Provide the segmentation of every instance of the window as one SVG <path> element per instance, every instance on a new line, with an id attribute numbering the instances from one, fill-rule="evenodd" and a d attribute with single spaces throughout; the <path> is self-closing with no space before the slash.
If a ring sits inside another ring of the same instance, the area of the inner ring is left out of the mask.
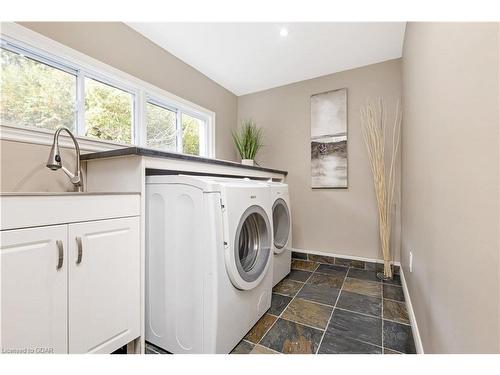
<path id="1" fill-rule="evenodd" d="M 188 154 L 197 155 L 204 154 L 204 150 L 200 150 L 201 147 L 200 142 L 200 138 L 203 139 L 204 137 L 204 132 L 205 124 L 203 120 L 199 119 L 183 113 L 182 116 L 182 146 L 183 144 L 182 152 Z"/>
<path id="2" fill-rule="evenodd" d="M 176 151 L 187 154 L 196 155 L 206 155 L 208 138 L 206 132 L 207 120 L 184 113 L 182 110 L 168 107 L 167 105 L 152 99 L 148 99 L 146 111 L 147 115 L 146 124 L 147 128 L 146 143 L 149 147 L 156 148 L 168 151 Z"/>
<path id="3" fill-rule="evenodd" d="M 127 92 L 114 87 L 89 78 L 85 78 L 85 135 L 89 137 L 123 143 L 132 143 L 133 99 L 133 95 Z"/>
<path id="4" fill-rule="evenodd" d="M 177 149 L 176 112 L 156 104 L 148 102 L 146 106 L 146 112 L 147 116 L 146 123 L 147 130 L 146 139 L 146 143 L 148 147 L 156 148 L 168 151 L 176 151 Z"/>
<path id="5" fill-rule="evenodd" d="M 12 40 L 5 34 L 3 28 L 1 40 L 0 113 L 0 124 L 15 127 L 38 128 L 53 130 L 59 126 L 67 126 L 78 136 L 102 141 L 136 145 L 201 156 L 213 156 L 213 137 L 214 115 L 207 111 L 147 83 L 98 62 L 88 62 L 88 58 L 72 50 L 63 50 L 66 55 L 77 56 L 72 60 L 63 59 L 32 47 L 17 40 Z M 43 46 L 50 46 L 50 41 L 37 41 Z M 21 38 L 27 39 L 23 31 Z M 76 61 L 85 61 L 82 65 Z"/>
<path id="6" fill-rule="evenodd" d="M 17 52 L 1 48 L 1 71 L 0 116 L 2 124 L 8 124 L 50 129 L 54 129 L 61 124 L 75 131 L 76 75 L 62 70 L 25 56 Z"/>

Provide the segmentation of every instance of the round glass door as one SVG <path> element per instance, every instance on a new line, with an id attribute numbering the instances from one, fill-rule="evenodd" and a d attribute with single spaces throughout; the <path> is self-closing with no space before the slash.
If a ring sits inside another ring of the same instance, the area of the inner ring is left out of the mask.
<path id="1" fill-rule="evenodd" d="M 290 220 L 289 211 L 287 206 L 284 200 L 280 198 L 276 200 L 273 206 L 273 226 L 274 242 L 275 252 L 280 253 L 287 244 L 289 236 L 290 226 Z"/>
<path id="2" fill-rule="evenodd" d="M 237 228 L 236 234 L 234 251 L 235 253 L 236 267 L 241 278 L 247 282 L 253 282 L 260 278 L 264 273 L 267 268 L 270 252 L 270 225 L 265 212 L 260 206 L 251 206 L 244 213 Z"/>

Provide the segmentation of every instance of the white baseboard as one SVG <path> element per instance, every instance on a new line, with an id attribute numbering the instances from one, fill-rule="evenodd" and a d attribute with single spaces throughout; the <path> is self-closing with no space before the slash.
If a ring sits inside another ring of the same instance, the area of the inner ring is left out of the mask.
<path id="1" fill-rule="evenodd" d="M 403 269 L 401 266 L 400 271 L 400 275 L 402 286 L 407 308 L 413 336 L 416 350 L 417 354 L 424 354 L 424 351 L 419 331 L 414 311 L 404 275 Z"/>
<path id="2" fill-rule="evenodd" d="M 363 261 L 368 262 L 379 263 L 383 263 L 383 259 L 377 259 L 361 257 L 341 254 L 326 252 L 316 251 L 312 250 L 308 250 L 296 248 L 291 248 L 290 250 L 294 252 L 298 252 L 303 253 L 317 255 L 342 258 Z M 395 262 L 391 262 L 395 265 L 400 266 L 400 262 L 398 261 L 399 262 L 393 261 Z"/>

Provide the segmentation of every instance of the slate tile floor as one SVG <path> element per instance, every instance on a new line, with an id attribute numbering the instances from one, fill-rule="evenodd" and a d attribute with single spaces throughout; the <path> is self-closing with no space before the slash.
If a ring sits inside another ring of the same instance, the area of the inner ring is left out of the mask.
<path id="1" fill-rule="evenodd" d="M 386 354 L 416 353 L 399 274 L 388 282 L 380 282 L 376 277 L 376 272 L 381 270 L 383 265 L 339 258 L 293 253 L 292 272 L 273 289 L 272 306 L 231 353 L 240 354 L 316 353 L 321 354 L 334 354 L 361 353 Z M 395 272 L 400 273 L 396 266 Z"/>
<path id="2" fill-rule="evenodd" d="M 272 304 L 268 311 L 233 350 L 233 354 L 278 354 L 282 353 L 353 354 L 389 354 L 416 353 L 399 274 L 388 282 L 380 282 L 376 277 L 376 272 L 381 271 L 383 265 L 339 258 L 293 253 L 291 273 L 273 289 Z M 146 347 L 146 354 L 167 354 L 161 349 L 147 342 Z M 395 272 L 400 273 L 396 266 Z"/>

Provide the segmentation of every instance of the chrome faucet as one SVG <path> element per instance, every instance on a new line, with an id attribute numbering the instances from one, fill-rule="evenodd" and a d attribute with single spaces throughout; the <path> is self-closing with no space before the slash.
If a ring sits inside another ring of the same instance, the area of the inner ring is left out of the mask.
<path id="1" fill-rule="evenodd" d="M 66 175 L 70 178 L 70 180 L 74 186 L 74 190 L 78 192 L 83 192 L 83 183 L 81 175 L 80 160 L 80 149 L 77 141 L 70 129 L 64 126 L 60 126 L 62 127 L 58 127 L 54 135 L 54 139 L 46 166 L 53 171 L 57 171 L 58 169 L 62 169 Z M 59 136 L 62 130 L 67 132 L 70 136 L 74 144 L 75 149 L 76 153 L 76 169 L 74 173 L 72 173 L 66 168 L 62 164 L 62 160 L 60 155 L 59 146 Z"/>

